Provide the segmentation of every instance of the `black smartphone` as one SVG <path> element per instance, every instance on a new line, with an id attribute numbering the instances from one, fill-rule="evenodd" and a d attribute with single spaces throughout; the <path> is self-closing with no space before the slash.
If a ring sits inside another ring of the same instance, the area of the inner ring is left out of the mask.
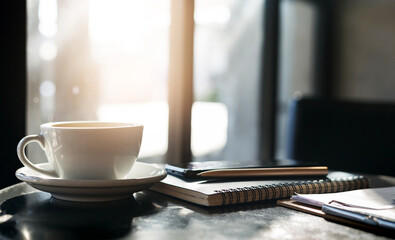
<path id="1" fill-rule="evenodd" d="M 257 162 L 246 162 L 224 161 L 214 161 L 192 162 L 180 165 L 176 165 L 166 164 L 165 168 L 168 174 L 192 180 L 208 178 L 223 178 L 229 177 L 230 178 L 234 178 L 238 176 L 244 177 L 249 176 L 250 173 L 258 173 L 254 170 L 259 170 L 287 168 L 317 167 L 325 168 L 324 171 L 316 172 L 310 175 L 327 175 L 327 167 L 322 166 L 317 163 L 302 163 L 292 160 L 278 160 L 274 162 L 267 164 L 261 164 Z M 262 173 L 254 176 L 256 177 L 259 176 L 263 176 Z M 301 173 L 297 175 L 306 175 L 306 173 Z M 208 177 L 209 172 L 214 173 Z M 237 172 L 233 171 L 233 170 L 237 169 Z M 226 170 L 224 171 L 218 171 L 220 170 Z"/>

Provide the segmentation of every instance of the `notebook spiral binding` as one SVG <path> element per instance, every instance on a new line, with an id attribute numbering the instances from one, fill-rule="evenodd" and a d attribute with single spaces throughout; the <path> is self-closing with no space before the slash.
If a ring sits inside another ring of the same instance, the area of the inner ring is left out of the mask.
<path id="1" fill-rule="evenodd" d="M 353 176 L 355 177 L 350 177 L 331 179 L 308 181 L 284 183 L 268 185 L 262 186 L 262 185 L 240 188 L 236 188 L 216 190 L 215 192 L 222 196 L 222 205 L 236 204 L 267 200 L 281 199 L 290 197 L 295 193 L 305 194 L 308 193 L 312 194 L 317 193 L 339 192 L 352 190 L 369 187 L 369 179 L 362 176 Z"/>

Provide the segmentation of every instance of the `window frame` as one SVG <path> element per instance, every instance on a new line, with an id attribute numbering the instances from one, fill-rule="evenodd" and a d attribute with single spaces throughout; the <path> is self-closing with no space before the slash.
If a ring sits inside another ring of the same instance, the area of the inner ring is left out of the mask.
<path id="1" fill-rule="evenodd" d="M 2 3 L 3 7 L 0 16 L 0 28 L 2 33 L 1 44 L 1 57 L 3 64 L 1 64 L 0 76 L 2 85 L 1 90 L 0 110 L 2 114 L 1 120 L 3 129 L 1 139 L 2 165 L 0 169 L 0 189 L 18 182 L 15 176 L 15 171 L 22 166 L 17 157 L 16 151 L 16 147 L 20 139 L 25 136 L 26 128 L 26 115 L 27 85 L 26 44 L 27 34 L 26 30 L 27 12 L 27 4 L 26 0 L 15 1 L 11 0 L 7 0 Z"/>
<path id="2" fill-rule="evenodd" d="M 194 19 L 194 0 L 171 0 L 171 13 L 169 57 L 169 73 L 168 81 L 169 85 L 168 92 L 169 116 L 168 139 L 168 148 L 166 156 L 166 163 L 177 164 L 192 161 L 191 142 L 191 114 L 193 102 L 193 57 Z"/>
<path id="3" fill-rule="evenodd" d="M 171 12 L 172 20 L 170 28 L 169 87 L 168 97 L 169 107 L 169 123 L 168 150 L 166 156 L 166 162 L 175 164 L 191 162 L 193 157 L 191 151 L 191 112 L 193 101 L 193 67 L 194 7 L 195 0 L 171 0 Z M 277 82 L 278 50 L 278 45 L 279 33 L 278 29 L 279 9 L 279 1 L 275 0 L 265 0 L 264 4 L 263 19 L 263 32 L 264 38 L 261 56 L 262 65 L 260 75 L 259 124 L 259 145 L 258 161 L 266 163 L 270 163 L 274 161 L 275 157 L 276 128 Z"/>

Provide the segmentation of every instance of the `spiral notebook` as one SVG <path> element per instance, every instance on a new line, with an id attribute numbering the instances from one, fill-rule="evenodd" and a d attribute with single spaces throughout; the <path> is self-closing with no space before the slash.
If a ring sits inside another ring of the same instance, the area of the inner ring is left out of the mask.
<path id="1" fill-rule="evenodd" d="M 169 174 L 167 177 L 160 182 L 155 184 L 149 189 L 161 193 L 203 206 L 216 206 L 237 204 L 269 200 L 275 200 L 289 198 L 296 192 L 301 194 L 312 193 L 323 193 L 338 192 L 364 188 L 369 187 L 369 181 L 366 177 L 342 172 L 330 172 L 325 179 L 307 180 L 295 179 L 277 180 L 257 180 L 223 181 L 215 180 L 187 181 Z"/>

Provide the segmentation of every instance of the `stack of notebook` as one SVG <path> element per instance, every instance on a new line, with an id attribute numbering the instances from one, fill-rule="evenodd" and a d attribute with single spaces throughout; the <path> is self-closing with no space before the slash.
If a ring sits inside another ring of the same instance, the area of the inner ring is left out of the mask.
<path id="1" fill-rule="evenodd" d="M 280 167 L 258 168 L 254 167 L 240 168 L 222 168 L 217 166 L 213 169 L 201 169 L 197 167 L 183 168 L 171 166 L 167 166 L 168 176 L 160 182 L 155 184 L 151 189 L 158 192 L 196 204 L 211 207 L 272 200 L 276 200 L 279 205 L 323 217 L 330 220 L 387 234 L 393 234 L 395 230 L 395 203 L 393 198 L 395 191 L 395 187 L 372 189 L 364 189 L 369 187 L 369 179 L 363 176 L 342 172 L 328 172 L 327 168 L 322 166 L 304 167 Z"/>
<path id="2" fill-rule="evenodd" d="M 295 176 L 291 177 L 285 173 L 273 178 L 273 174 L 268 177 L 262 176 L 250 178 L 245 178 L 245 176 L 241 179 L 234 176 L 228 177 L 230 170 L 221 171 L 224 177 L 215 178 L 211 177 L 198 179 L 198 176 L 204 175 L 200 171 L 196 179 L 188 179 L 181 176 L 175 176 L 172 169 L 166 178 L 152 187 L 151 190 L 197 204 L 205 206 L 216 206 L 236 204 L 289 198 L 295 193 L 305 194 L 306 193 L 328 193 L 345 191 L 369 187 L 369 183 L 368 179 L 362 176 L 341 172 L 331 172 L 327 175 L 320 172 L 319 176 L 313 173 L 303 179 L 303 176 L 297 176 L 295 169 L 288 169 L 290 174 Z M 244 170 L 238 174 L 245 174 Z M 213 175 L 212 171 L 211 173 L 206 176 Z"/>

